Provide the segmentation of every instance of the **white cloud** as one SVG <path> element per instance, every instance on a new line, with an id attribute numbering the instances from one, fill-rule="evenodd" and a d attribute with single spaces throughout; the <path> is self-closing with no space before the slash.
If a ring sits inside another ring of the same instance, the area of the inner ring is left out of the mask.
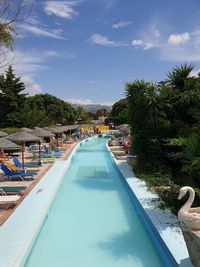
<path id="1" fill-rule="evenodd" d="M 154 30 L 153 28 L 153 33 L 156 38 L 159 38 L 161 35 L 159 30 L 155 28 Z"/>
<path id="2" fill-rule="evenodd" d="M 104 3 L 105 1 L 105 5 L 106 9 L 110 9 L 113 5 L 115 2 L 115 0 L 105 0 Z"/>
<path id="3" fill-rule="evenodd" d="M 132 41 L 132 45 L 134 46 L 138 46 L 136 47 L 141 46 L 143 45 L 143 41 L 139 39 L 136 40 L 136 39 Z"/>
<path id="4" fill-rule="evenodd" d="M 132 41 L 132 46 L 133 44 L 134 48 L 141 48 L 145 50 L 147 50 L 151 48 L 155 48 L 160 46 L 160 42 L 162 38 L 160 30 L 158 26 L 158 23 L 155 18 L 150 22 L 149 22 L 147 26 L 145 26 L 144 30 L 138 34 L 139 38 Z M 159 22 L 160 24 L 160 21 Z"/>
<path id="5" fill-rule="evenodd" d="M 171 33 L 171 27 L 169 27 L 169 24 L 166 24 L 162 21 L 158 21 L 155 19 L 147 25 L 143 31 L 138 34 L 139 38 L 137 39 L 135 38 L 132 42 L 133 47 L 136 48 L 146 49 L 147 50 L 153 47 L 156 55 L 157 52 L 157 57 L 161 60 L 175 62 L 200 62 L 200 27 L 195 29 L 190 32 L 184 32 L 180 34 L 169 34 L 169 30 Z"/>
<path id="6" fill-rule="evenodd" d="M 94 36 L 93 34 L 89 40 L 92 44 L 95 44 L 105 46 L 112 46 L 116 47 L 121 46 L 125 46 L 127 45 L 120 42 L 117 42 L 110 40 L 109 39 L 107 36 L 105 36 L 98 34 L 94 34 Z"/>
<path id="7" fill-rule="evenodd" d="M 199 62 L 200 60 L 200 29 L 195 29 L 194 31 L 188 32 L 178 35 L 174 35 L 174 37 L 170 39 L 170 43 L 169 44 L 169 40 L 167 44 L 163 41 L 159 48 L 159 51 L 161 59 L 166 61 L 179 62 Z"/>
<path id="8" fill-rule="evenodd" d="M 200 50 L 200 29 L 198 29 L 194 30 L 194 31 L 190 33 L 191 39 L 193 41 L 195 49 L 199 52 Z"/>
<path id="9" fill-rule="evenodd" d="M 21 77 L 26 86 L 26 90 L 25 91 L 31 95 L 37 94 L 42 92 L 42 86 L 35 81 L 38 74 L 41 74 L 41 71 L 49 68 L 46 61 L 57 56 L 59 56 L 58 52 L 53 50 L 41 51 L 40 52 L 34 51 L 25 52 L 17 50 L 14 51 L 16 52 L 10 52 L 6 54 L 9 64 L 12 64 L 14 71 L 16 75 Z M 2 73 L 8 68 L 8 64 L 1 68 Z M 1 56 L 0 58 L 0 63 L 1 61 Z"/>
<path id="10" fill-rule="evenodd" d="M 200 55 L 198 51 L 192 45 L 187 47 L 173 46 L 169 46 L 163 45 L 163 47 L 160 47 L 159 52 L 161 60 L 167 61 L 178 62 L 196 62 L 200 61 Z"/>
<path id="11" fill-rule="evenodd" d="M 121 21 L 117 23 L 112 25 L 112 28 L 115 29 L 125 28 L 126 27 L 132 23 L 131 21 Z"/>
<path id="12" fill-rule="evenodd" d="M 22 76 L 21 79 L 24 83 L 26 87 L 25 92 L 26 93 L 30 94 L 28 95 L 33 95 L 42 93 L 42 86 L 35 82 L 33 78 L 31 76 L 25 75 L 26 76 Z"/>
<path id="13" fill-rule="evenodd" d="M 111 106 L 115 103 L 112 101 L 106 101 L 104 102 L 99 103 L 102 105 Z"/>
<path id="14" fill-rule="evenodd" d="M 98 103 L 91 101 L 93 100 L 87 99 L 81 99 L 69 98 L 71 99 L 66 99 L 65 101 L 72 104 L 83 105 L 93 105 L 91 104 L 98 105 L 96 104 L 111 106 L 115 103 L 111 101 L 106 101 Z"/>
<path id="15" fill-rule="evenodd" d="M 144 41 L 140 39 L 136 39 L 132 41 L 132 46 L 136 47 L 134 48 L 138 48 L 140 47 L 144 49 L 145 50 L 147 50 L 154 47 L 154 44 L 149 42 L 144 42 Z"/>
<path id="16" fill-rule="evenodd" d="M 68 102 L 72 104 L 82 105 L 86 105 L 95 104 L 89 99 L 79 99 L 69 98 L 71 99 L 66 99 L 66 102 Z"/>
<path id="17" fill-rule="evenodd" d="M 40 21 L 38 17 L 34 15 L 31 16 L 26 19 L 26 22 L 32 25 L 39 25 L 40 23 Z"/>
<path id="18" fill-rule="evenodd" d="M 90 83 L 89 84 L 93 85 L 93 84 L 97 83 L 96 82 L 92 80 L 88 82 Z"/>
<path id="19" fill-rule="evenodd" d="M 22 23 L 24 24 L 19 24 L 18 27 L 19 28 L 25 31 L 25 32 L 29 32 L 39 36 L 52 37 L 50 38 L 60 39 L 64 39 L 61 35 L 62 31 L 58 29 L 54 29 L 52 30 L 41 28 L 31 25 L 30 25 L 26 23 Z"/>
<path id="20" fill-rule="evenodd" d="M 190 36 L 188 32 L 184 32 L 186 33 L 178 34 L 171 34 L 168 39 L 168 44 L 173 45 L 178 45 L 183 44 L 189 41 L 190 40 Z"/>
<path id="21" fill-rule="evenodd" d="M 199 74 L 200 73 L 200 69 L 196 70 L 192 70 L 189 75 L 191 77 L 199 77 L 198 73 Z"/>
<path id="22" fill-rule="evenodd" d="M 49 15 L 56 15 L 56 16 L 68 19 L 72 19 L 73 17 L 78 15 L 78 13 L 72 8 L 80 3 L 80 1 L 47 1 L 45 4 L 45 6 L 44 11 Z"/>
<path id="23" fill-rule="evenodd" d="M 46 65 L 46 61 L 51 58 L 53 58 L 59 56 L 59 54 L 58 52 L 54 50 L 38 51 L 34 51 L 24 52 L 20 50 L 18 50 L 11 54 L 11 55 L 14 59 L 14 63 L 13 65 L 15 70 L 20 74 L 26 75 L 29 74 L 33 75 L 36 73 L 40 72 L 42 70 L 47 69 L 50 67 Z"/>

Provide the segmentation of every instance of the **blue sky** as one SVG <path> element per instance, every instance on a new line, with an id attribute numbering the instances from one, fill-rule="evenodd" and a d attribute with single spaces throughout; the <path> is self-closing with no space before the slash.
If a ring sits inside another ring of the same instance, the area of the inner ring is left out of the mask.
<path id="1" fill-rule="evenodd" d="M 142 78 L 149 81 L 159 81 L 165 78 L 167 73 L 174 67 L 187 62 L 195 65 L 195 75 L 200 69 L 200 0 L 151 0 L 98 0 L 42 1 L 35 0 L 32 15 L 28 19 L 17 24 L 18 37 L 15 46 L 15 61 L 14 68 L 18 75 L 22 76 L 30 94 L 43 93 L 50 93 L 64 100 L 82 104 L 98 103 L 103 104 L 111 104 L 124 97 L 124 82 Z"/>

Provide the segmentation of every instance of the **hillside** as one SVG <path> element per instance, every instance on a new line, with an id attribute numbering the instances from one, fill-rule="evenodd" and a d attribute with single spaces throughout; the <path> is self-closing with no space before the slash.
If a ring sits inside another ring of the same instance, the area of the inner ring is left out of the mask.
<path id="1" fill-rule="evenodd" d="M 83 107 L 85 111 L 86 110 L 88 112 L 94 113 L 95 114 L 97 110 L 101 109 L 105 109 L 109 112 L 111 111 L 112 107 L 113 106 L 108 106 L 104 105 L 96 104 L 85 105 L 73 104 L 70 103 L 71 106 L 75 108 L 79 106 Z"/>

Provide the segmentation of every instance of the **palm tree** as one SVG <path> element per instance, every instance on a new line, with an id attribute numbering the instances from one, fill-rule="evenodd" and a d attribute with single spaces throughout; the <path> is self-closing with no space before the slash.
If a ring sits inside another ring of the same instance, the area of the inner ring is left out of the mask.
<path id="1" fill-rule="evenodd" d="M 87 113 L 84 109 L 83 107 L 79 106 L 78 106 L 75 111 L 76 112 L 76 116 L 78 121 L 83 121 L 87 119 L 88 118 L 88 114 Z"/>
<path id="2" fill-rule="evenodd" d="M 135 80 L 137 81 L 125 83 L 125 87 L 128 104 L 128 114 L 131 124 L 132 127 L 136 127 L 140 128 L 140 125 L 143 129 L 145 114 L 146 116 L 146 108 L 147 108 L 145 96 L 145 92 L 147 85 L 147 83 L 143 80 Z"/>
<path id="3" fill-rule="evenodd" d="M 162 106 L 160 101 L 159 100 L 159 88 L 157 84 L 155 83 L 148 83 L 143 80 L 136 80 L 135 82 L 131 83 L 126 83 L 126 93 L 128 101 L 129 107 L 129 111 L 130 121 L 132 121 L 133 125 L 133 127 L 137 127 L 145 129 L 146 128 L 157 128 L 159 127 L 159 123 L 163 117 L 164 115 L 162 111 Z"/>
<path id="4" fill-rule="evenodd" d="M 194 66 L 193 65 L 189 65 L 185 64 L 178 67 L 176 67 L 176 68 L 171 71 L 173 72 L 168 73 L 167 78 L 168 76 L 167 83 L 173 88 L 181 91 L 184 90 L 185 85 L 187 78 L 188 80 L 189 75 L 194 68 Z"/>
<path id="5" fill-rule="evenodd" d="M 159 100 L 159 91 L 158 87 L 156 83 L 149 83 L 148 85 L 147 83 L 145 95 L 147 99 L 147 110 L 146 123 L 148 128 L 158 128 L 160 123 L 164 117 L 164 114 L 162 105 L 160 101 Z"/>

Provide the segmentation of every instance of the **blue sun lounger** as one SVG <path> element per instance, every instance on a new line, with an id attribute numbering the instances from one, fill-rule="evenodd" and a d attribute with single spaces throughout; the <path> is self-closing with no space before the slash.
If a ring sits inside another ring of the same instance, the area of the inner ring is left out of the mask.
<path id="1" fill-rule="evenodd" d="M 16 167 L 21 168 L 22 168 L 22 164 L 21 163 L 17 157 L 13 156 L 13 158 L 12 158 L 14 163 Z M 25 165 L 24 168 L 38 168 L 42 166 L 43 165 Z"/>
<path id="2" fill-rule="evenodd" d="M 24 178 L 28 178 L 29 177 L 34 178 L 32 177 L 36 174 L 35 173 L 29 172 L 28 173 L 22 172 L 14 172 L 7 168 L 8 167 L 3 164 L 0 165 L 2 166 L 0 166 L 3 171 L 4 172 L 6 176 L 10 177 L 10 181 L 13 178 L 18 177 L 22 179 L 24 182 Z"/>

